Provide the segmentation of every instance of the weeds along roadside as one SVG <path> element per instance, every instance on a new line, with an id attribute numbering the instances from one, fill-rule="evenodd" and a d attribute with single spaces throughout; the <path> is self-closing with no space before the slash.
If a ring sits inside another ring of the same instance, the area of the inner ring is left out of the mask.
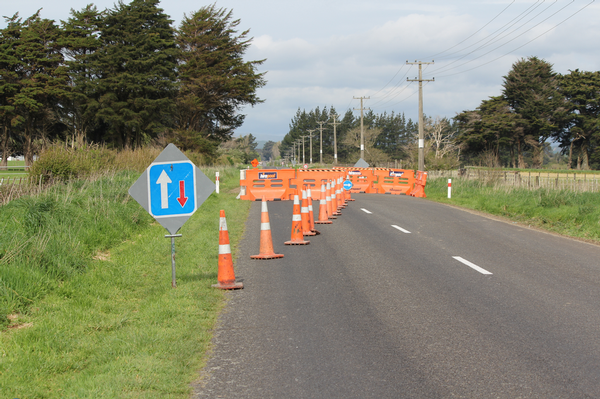
<path id="1" fill-rule="evenodd" d="M 600 193 L 594 192 L 579 192 L 568 190 L 546 189 L 547 188 L 532 189 L 504 186 L 493 181 L 483 182 L 476 180 L 452 179 L 452 198 L 448 199 L 447 179 L 443 178 L 428 179 L 426 190 L 427 198 L 439 202 L 446 203 L 503 217 L 519 223 L 533 226 L 564 235 L 600 243 L 600 207 L 596 204 L 600 203 Z"/>
<path id="2" fill-rule="evenodd" d="M 232 168 L 199 167 L 213 181 L 216 170 L 220 172 L 221 194 L 212 194 L 180 230 L 184 237 L 176 239 L 178 289 L 172 289 L 170 282 L 170 240 L 163 238 L 166 233 L 126 192 L 140 172 L 104 172 L 87 178 L 54 185 L 38 197 L 21 197 L 0 208 L 2 238 L 13 228 L 1 259 L 0 270 L 10 276 L 10 283 L 2 276 L 0 291 L 2 298 L 2 317 L 11 316 L 0 331 L 0 392 L 8 397 L 113 397 L 178 398 L 189 397 L 190 383 L 196 378 L 207 350 L 218 311 L 223 302 L 223 292 L 211 288 L 217 277 L 219 209 L 226 210 L 232 250 L 235 257 L 251 202 L 235 200 L 239 187 L 239 170 Z"/>

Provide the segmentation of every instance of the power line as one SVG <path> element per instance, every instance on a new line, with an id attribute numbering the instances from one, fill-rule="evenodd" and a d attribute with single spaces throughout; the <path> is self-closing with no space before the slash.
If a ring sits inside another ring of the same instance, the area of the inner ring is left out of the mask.
<path id="1" fill-rule="evenodd" d="M 534 38 L 515 48 L 505 54 L 494 59 L 490 61 L 484 63 L 472 68 L 458 72 L 450 74 L 442 75 L 441 77 L 453 76 L 459 74 L 471 71 L 496 61 L 504 57 L 534 41 L 543 36 L 571 18 L 592 4 L 596 0 L 592 0 L 592 1 L 566 18 Z M 510 41 L 503 45 L 499 46 L 485 54 L 477 58 L 450 69 L 448 71 L 459 67 L 465 65 L 478 59 L 509 43 Z M 574 0 L 566 6 L 562 8 L 558 12 L 570 5 Z"/>
<path id="2" fill-rule="evenodd" d="M 450 65 L 455 63 L 465 58 L 465 57 L 494 43 L 493 40 L 464 55 L 447 65 L 433 72 L 443 72 L 454 69 L 483 57 L 496 50 L 506 45 L 522 36 L 532 30 L 546 21 L 567 7 L 576 0 L 572 0 L 571 2 L 532 27 L 523 32 L 519 34 L 513 38 L 489 51 L 471 60 L 459 65 L 455 67 L 449 68 Z M 544 12 L 559 0 L 555 0 L 555 2 L 547 8 L 525 23 L 526 24 L 530 22 Z M 512 31 L 500 39 L 496 40 L 495 41 L 496 42 L 515 32 L 523 26 L 522 24 L 520 27 Z"/>
<path id="3" fill-rule="evenodd" d="M 514 4 L 516 0 L 513 0 L 510 4 L 493 18 L 484 25 L 479 29 L 472 34 L 455 45 L 441 52 L 439 52 L 433 55 L 425 57 L 423 58 L 429 59 L 433 59 L 437 57 L 437 56 L 445 53 L 465 42 L 469 39 L 474 36 L 481 31 L 490 24 L 502 14 L 510 7 Z"/>

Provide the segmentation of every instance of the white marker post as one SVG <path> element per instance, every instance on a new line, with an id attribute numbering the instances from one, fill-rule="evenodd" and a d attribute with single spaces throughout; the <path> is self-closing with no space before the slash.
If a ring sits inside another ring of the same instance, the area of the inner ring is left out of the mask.
<path id="1" fill-rule="evenodd" d="M 219 187 L 220 183 L 219 178 L 219 173 L 217 170 L 216 175 L 216 193 L 219 194 Z"/>
<path id="2" fill-rule="evenodd" d="M 451 197 L 451 179 L 448 179 L 448 199 L 452 198 Z"/>

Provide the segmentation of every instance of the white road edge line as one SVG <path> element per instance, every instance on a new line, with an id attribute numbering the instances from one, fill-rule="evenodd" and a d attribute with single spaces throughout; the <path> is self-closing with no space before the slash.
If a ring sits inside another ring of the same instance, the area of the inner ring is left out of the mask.
<path id="1" fill-rule="evenodd" d="M 490 275 L 494 274 L 474 264 L 469 261 L 464 259 L 461 257 L 457 256 L 453 256 L 454 259 L 464 264 L 485 275 Z"/>
<path id="2" fill-rule="evenodd" d="M 372 214 L 373 213 L 363 208 L 361 208 L 362 211 L 368 214 Z"/>
<path id="3" fill-rule="evenodd" d="M 410 234 L 411 232 L 396 225 L 392 225 L 390 226 L 404 233 Z"/>

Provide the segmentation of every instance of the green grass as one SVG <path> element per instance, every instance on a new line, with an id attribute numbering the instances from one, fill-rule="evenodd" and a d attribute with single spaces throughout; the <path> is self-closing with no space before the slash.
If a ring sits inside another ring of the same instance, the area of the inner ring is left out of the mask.
<path id="1" fill-rule="evenodd" d="M 6 251 L 3 258 L 14 257 L 0 265 L 1 270 L 24 268 L 22 287 L 3 278 L 4 292 L 13 302 L 11 328 L 0 331 L 0 397 L 15 398 L 188 398 L 190 391 L 190 383 L 196 379 L 205 359 L 216 317 L 223 303 L 223 292 L 211 288 L 217 277 L 219 209 L 225 209 L 234 257 L 251 202 L 235 200 L 234 188 L 239 186 L 239 172 L 235 169 L 220 169 L 221 195 L 212 194 L 179 232 L 184 236 L 176 239 L 177 288 L 171 288 L 170 239 L 165 238 L 166 230 L 152 220 L 126 193 L 139 174 L 123 173 L 94 182 L 72 183 L 56 188 L 57 192 L 39 200 L 28 199 L 18 200 L 2 208 L 22 212 L 15 217 L 28 233 L 39 231 L 27 245 L 41 253 L 26 255 L 33 263 L 17 267 L 17 257 Z M 39 225 L 64 224 L 59 233 L 45 234 Z M 36 260 L 45 259 L 44 267 L 33 268 Z M 211 179 L 215 169 L 202 169 Z M 17 246 L 28 240 L 24 240 L 13 239 Z M 51 248 L 53 242 L 65 249 Z"/>
<path id="2" fill-rule="evenodd" d="M 441 178 L 427 180 L 426 192 L 427 198 L 439 202 L 447 203 L 504 217 L 517 222 L 530 225 L 568 236 L 600 242 L 600 193 L 590 192 L 576 192 L 568 190 L 552 190 L 544 189 L 530 190 L 523 188 L 504 187 L 491 184 L 484 184 L 475 180 L 452 179 L 452 199 L 447 199 L 447 179 Z"/>

